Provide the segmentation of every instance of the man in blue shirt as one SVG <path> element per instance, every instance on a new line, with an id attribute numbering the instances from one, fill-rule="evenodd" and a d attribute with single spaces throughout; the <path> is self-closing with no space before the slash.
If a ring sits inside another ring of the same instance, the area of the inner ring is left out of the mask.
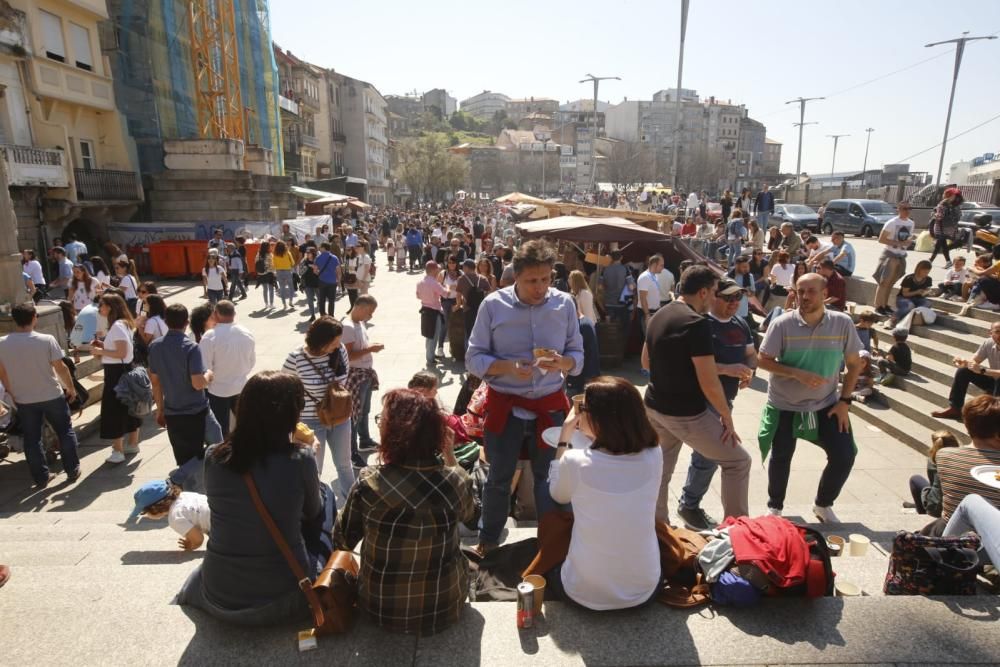
<path id="1" fill-rule="evenodd" d="M 837 231 L 832 234 L 831 239 L 833 247 L 828 254 L 834 262 L 836 271 L 845 277 L 850 277 L 855 270 L 856 254 L 852 245 L 846 241 L 843 232 Z"/>
<path id="2" fill-rule="evenodd" d="M 200 349 L 196 343 L 185 334 L 189 319 L 187 308 L 179 303 L 167 307 L 164 318 L 169 330 L 166 335 L 149 345 L 149 372 L 154 399 L 157 407 L 156 424 L 166 428 L 176 463 L 180 468 L 193 459 L 203 459 L 205 444 L 216 444 L 223 440 L 221 428 L 210 408 L 205 390 L 213 379 L 213 372 L 205 368 Z"/>
<path id="3" fill-rule="evenodd" d="M 340 260 L 331 251 L 331 243 L 325 242 L 320 245 L 321 251 L 312 267 L 313 271 L 318 275 L 319 283 L 317 288 L 318 306 L 321 316 L 328 314 L 326 309 L 327 301 L 329 304 L 329 315 L 334 315 L 335 301 L 337 286 L 341 276 L 341 269 Z"/>
<path id="4" fill-rule="evenodd" d="M 769 217 L 774 211 L 775 206 L 774 195 L 769 192 L 769 185 L 765 183 L 761 192 L 759 192 L 755 200 L 755 211 L 758 224 L 761 230 L 767 230 L 768 221 Z"/>
<path id="5" fill-rule="evenodd" d="M 75 235 L 72 232 L 65 235 L 67 241 L 64 247 L 66 251 L 66 256 L 73 265 L 80 263 L 87 258 L 88 252 L 87 246 L 83 243 L 77 240 Z"/>
<path id="6" fill-rule="evenodd" d="M 423 237 L 420 231 L 411 224 L 405 232 L 405 239 L 409 261 L 409 269 L 414 270 L 419 267 L 422 256 Z"/>
<path id="7" fill-rule="evenodd" d="M 466 355 L 466 370 L 487 382 L 489 390 L 486 402 L 488 416 L 484 430 L 485 446 L 491 469 L 484 490 L 479 550 L 484 553 L 497 546 L 509 510 L 511 483 L 522 449 L 530 456 L 534 479 L 534 492 L 538 517 L 554 507 L 548 488 L 549 467 L 556 450 L 540 442 L 538 435 L 544 427 L 562 425 L 568 409 L 568 401 L 563 391 L 564 375 L 579 375 L 583 368 L 583 345 L 575 303 L 572 296 L 551 288 L 551 273 L 556 257 L 554 249 L 543 241 L 529 241 L 521 246 L 513 260 L 514 285 L 491 292 L 480 305 Z"/>

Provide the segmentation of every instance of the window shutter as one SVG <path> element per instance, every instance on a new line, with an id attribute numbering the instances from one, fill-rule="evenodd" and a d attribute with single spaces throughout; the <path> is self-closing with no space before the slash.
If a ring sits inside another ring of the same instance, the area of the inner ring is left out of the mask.
<path id="1" fill-rule="evenodd" d="M 73 48 L 73 56 L 76 66 L 89 71 L 93 71 L 93 63 L 92 50 L 89 30 L 74 23 L 69 22 L 71 43 Z"/>
<path id="2" fill-rule="evenodd" d="M 43 10 L 39 10 L 39 14 L 41 18 L 42 27 L 43 47 L 47 56 L 64 63 L 66 54 L 65 49 L 62 30 L 62 23 L 59 17 Z"/>

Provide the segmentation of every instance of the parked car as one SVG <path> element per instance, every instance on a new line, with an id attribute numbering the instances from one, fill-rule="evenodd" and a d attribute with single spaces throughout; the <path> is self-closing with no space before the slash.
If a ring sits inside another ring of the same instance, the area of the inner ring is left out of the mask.
<path id="1" fill-rule="evenodd" d="M 820 229 L 820 220 L 818 214 L 814 210 L 807 206 L 798 204 L 776 204 L 774 212 L 770 218 L 771 221 L 791 222 L 794 226 L 796 231 L 806 228 L 818 232 Z"/>
<path id="2" fill-rule="evenodd" d="M 896 209 L 894 205 L 878 200 L 854 199 L 839 199 L 828 202 L 824 215 L 822 229 L 823 233 L 829 234 L 835 231 L 840 231 L 866 237 L 877 236 L 886 222 L 896 216 Z"/>
<path id="3" fill-rule="evenodd" d="M 722 207 L 720 203 L 711 202 L 706 204 L 706 215 L 709 221 L 714 222 L 721 218 L 722 214 Z"/>

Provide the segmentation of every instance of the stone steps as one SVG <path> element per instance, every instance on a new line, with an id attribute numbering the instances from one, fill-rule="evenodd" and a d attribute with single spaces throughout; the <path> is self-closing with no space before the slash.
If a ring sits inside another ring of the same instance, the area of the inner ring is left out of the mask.
<path id="1" fill-rule="evenodd" d="M 988 334 L 974 333 L 966 333 L 934 325 L 921 325 L 911 328 L 911 337 L 916 336 L 929 341 L 947 346 L 959 352 L 963 352 L 970 355 L 976 351 Z"/>

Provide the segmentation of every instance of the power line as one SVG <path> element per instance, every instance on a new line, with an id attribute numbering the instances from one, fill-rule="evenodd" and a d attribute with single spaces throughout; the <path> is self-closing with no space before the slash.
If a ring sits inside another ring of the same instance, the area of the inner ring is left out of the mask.
<path id="1" fill-rule="evenodd" d="M 955 135 L 948 137 L 948 141 L 961 137 L 990 123 L 1000 119 L 1000 114 L 999 114 L 981 123 Z M 919 152 L 890 164 L 897 164 L 904 163 L 912 159 L 941 146 L 943 142 L 940 142 Z"/>

